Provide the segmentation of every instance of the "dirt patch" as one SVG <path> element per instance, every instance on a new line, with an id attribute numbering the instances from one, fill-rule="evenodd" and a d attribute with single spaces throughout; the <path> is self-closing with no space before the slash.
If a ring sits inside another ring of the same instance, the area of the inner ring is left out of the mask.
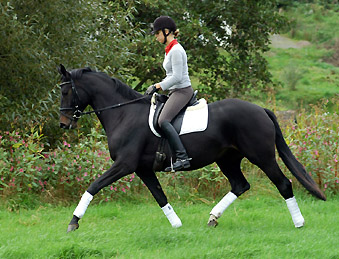
<path id="1" fill-rule="evenodd" d="M 270 36 L 271 44 L 272 47 L 276 48 L 280 48 L 284 49 L 293 48 L 297 49 L 305 47 L 310 45 L 312 44 L 308 41 L 300 40 L 302 41 L 296 41 L 281 35 L 275 34 Z"/>

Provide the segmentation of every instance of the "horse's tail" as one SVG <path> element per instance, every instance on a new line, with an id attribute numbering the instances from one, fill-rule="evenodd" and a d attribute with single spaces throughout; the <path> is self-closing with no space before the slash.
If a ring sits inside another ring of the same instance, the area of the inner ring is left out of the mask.
<path id="1" fill-rule="evenodd" d="M 291 172 L 296 178 L 310 193 L 316 197 L 325 201 L 326 197 L 317 185 L 312 178 L 306 171 L 304 168 L 298 161 L 292 153 L 285 141 L 276 117 L 272 111 L 265 109 L 266 112 L 274 124 L 276 131 L 276 145 L 279 155 L 282 159 L 284 163 Z"/>

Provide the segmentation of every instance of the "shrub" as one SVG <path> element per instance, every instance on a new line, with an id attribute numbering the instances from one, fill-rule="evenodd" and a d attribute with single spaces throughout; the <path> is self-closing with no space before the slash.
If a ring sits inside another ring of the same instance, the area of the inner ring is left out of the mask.
<path id="1" fill-rule="evenodd" d="M 64 201 L 77 201 L 90 184 L 113 165 L 106 145 L 106 138 L 100 129 L 93 128 L 89 134 L 74 135 L 69 132 L 65 133 L 62 143 L 56 148 L 47 151 L 43 142 L 42 128 L 33 128 L 27 132 L 12 131 L 0 132 L 0 194 L 8 200 L 8 206 L 12 209 L 37 205 L 35 197 L 39 197 L 48 202 Z M 311 111 L 301 110 L 296 119 L 297 123 L 293 121 L 284 124 L 282 128 L 286 141 L 297 158 L 306 168 L 321 188 L 328 193 L 337 193 L 339 189 L 338 164 L 339 157 L 338 152 L 339 135 L 338 131 L 339 117 L 337 112 L 332 113 L 326 112 L 330 103 L 334 111 L 339 111 L 339 101 L 334 99 L 313 107 Z M 201 169 L 190 172 L 158 173 L 159 179 L 169 197 L 183 198 L 187 200 L 197 200 L 206 201 L 204 197 L 211 197 L 215 198 L 225 193 L 225 189 L 229 189 L 229 183 L 215 163 Z M 132 197 L 146 189 L 139 178 L 133 174 L 123 178 L 100 191 L 95 201 L 105 201 L 122 197 L 126 198 Z M 253 174 L 257 178 L 259 170 L 253 165 L 245 161 L 242 168 L 247 176 Z M 293 182 L 297 182 L 287 170 L 285 165 L 278 159 L 282 169 Z M 75 136 L 79 141 L 71 141 Z M 297 188 L 301 185 L 297 184 Z"/>
<path id="2" fill-rule="evenodd" d="M 296 119 L 298 123 L 292 123 L 284 129 L 287 144 L 288 143 L 292 151 L 300 162 L 304 165 L 306 169 L 323 189 L 325 191 L 336 193 L 339 189 L 339 175 L 338 171 L 339 149 L 339 134 L 338 130 L 339 120 L 339 114 L 336 112 L 332 113 L 326 112 L 327 106 L 330 102 L 327 100 L 319 106 L 313 106 L 311 113 L 302 110 L 298 115 Z M 339 103 L 337 100 L 333 100 L 337 107 L 336 111 L 338 111 Z"/>

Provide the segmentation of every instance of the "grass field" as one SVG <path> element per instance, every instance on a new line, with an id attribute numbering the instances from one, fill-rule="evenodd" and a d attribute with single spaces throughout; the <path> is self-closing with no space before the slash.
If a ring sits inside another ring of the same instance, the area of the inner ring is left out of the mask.
<path id="1" fill-rule="evenodd" d="M 313 46 L 311 46 L 298 49 L 274 49 L 273 47 L 267 55 L 267 59 L 270 65 L 270 72 L 272 73 L 274 81 L 282 83 L 281 87 L 276 89 L 276 99 L 289 108 L 296 108 L 303 104 L 315 103 L 322 98 L 329 98 L 339 94 L 339 68 L 320 60 L 326 55 L 327 51 L 319 49 Z"/>
<path id="2" fill-rule="evenodd" d="M 206 225 L 209 213 L 213 205 L 200 202 L 192 204 L 182 201 L 171 201 L 184 226 L 178 229 L 173 229 L 155 202 L 127 202 L 119 201 L 90 206 L 80 224 L 79 230 L 66 235 L 66 228 L 76 204 L 72 207 L 62 207 L 42 206 L 34 210 L 22 210 L 18 212 L 10 212 L 4 209 L 0 209 L 0 258 L 334 258 L 339 258 L 339 226 L 338 222 L 339 200 L 338 196 L 329 197 L 328 201 L 324 202 L 317 200 L 303 192 L 295 194 L 306 222 L 305 228 L 295 229 L 286 206 L 284 200 L 277 195 L 273 195 L 263 192 L 258 195 L 246 195 L 231 205 L 220 220 L 218 228 L 210 228 Z"/>
<path id="3" fill-rule="evenodd" d="M 279 86 L 275 88 L 276 98 L 279 106 L 286 109 L 297 109 L 301 106 L 317 103 L 320 99 L 334 97 L 339 95 L 339 70 L 337 61 L 338 51 L 338 29 L 339 21 L 337 13 L 338 7 L 334 5 L 329 9 L 320 4 L 295 4 L 293 8 L 287 8 L 283 13 L 291 22 L 291 29 L 278 41 L 278 45 L 272 44 L 271 49 L 265 56 L 269 64 L 269 70 L 273 75 L 272 79 Z M 296 47 L 292 45 L 298 45 L 300 40 L 304 41 L 303 46 Z"/>

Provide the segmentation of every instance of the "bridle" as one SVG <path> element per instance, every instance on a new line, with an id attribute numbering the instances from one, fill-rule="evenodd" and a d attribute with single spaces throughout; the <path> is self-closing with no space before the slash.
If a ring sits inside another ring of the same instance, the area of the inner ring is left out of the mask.
<path id="1" fill-rule="evenodd" d="M 100 112 L 107 110 L 116 108 L 129 104 L 139 101 L 143 99 L 149 98 L 149 96 L 145 95 L 136 99 L 106 107 L 98 109 L 85 112 L 83 112 L 79 109 L 80 99 L 73 79 L 71 77 L 70 81 L 63 82 L 58 86 L 62 87 L 62 86 L 67 84 L 71 84 L 72 88 L 72 101 L 71 106 L 75 106 L 73 107 L 64 107 L 59 109 L 61 114 L 66 117 L 72 121 L 77 121 L 83 115 L 94 113 L 100 114 Z M 70 110 L 74 111 L 72 116 L 71 116 L 65 113 L 64 112 L 64 111 L 68 111 Z"/>

